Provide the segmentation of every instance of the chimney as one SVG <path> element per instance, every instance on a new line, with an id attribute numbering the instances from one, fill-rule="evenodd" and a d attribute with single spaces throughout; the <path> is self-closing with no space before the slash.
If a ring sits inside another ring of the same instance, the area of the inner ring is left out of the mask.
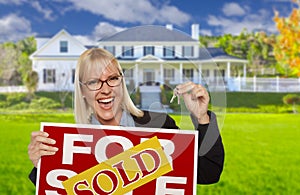
<path id="1" fill-rule="evenodd" d="M 199 40 L 199 24 L 192 24 L 191 29 L 191 38 L 197 40 Z"/>
<path id="2" fill-rule="evenodd" d="M 173 30 L 173 25 L 171 24 L 167 24 L 166 27 L 166 29 L 171 30 Z"/>

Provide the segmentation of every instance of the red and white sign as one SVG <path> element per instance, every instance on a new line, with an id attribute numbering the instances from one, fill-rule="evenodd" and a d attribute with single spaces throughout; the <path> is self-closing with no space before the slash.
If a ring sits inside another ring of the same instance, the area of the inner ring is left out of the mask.
<path id="1" fill-rule="evenodd" d="M 143 142 L 156 136 L 158 139 L 173 170 L 125 194 L 132 195 L 149 194 L 153 195 L 172 194 L 177 194 L 196 195 L 197 171 L 198 141 L 198 132 L 185 130 L 161 129 L 146 128 L 86 125 L 65 124 L 55 123 L 41 123 L 41 131 L 49 132 L 49 137 L 56 140 L 56 144 L 54 146 L 60 149 L 55 155 L 49 156 L 43 156 L 39 162 L 38 169 L 36 191 L 36 195 L 46 194 L 50 195 L 59 194 L 66 194 L 62 182 L 95 166 Z"/>

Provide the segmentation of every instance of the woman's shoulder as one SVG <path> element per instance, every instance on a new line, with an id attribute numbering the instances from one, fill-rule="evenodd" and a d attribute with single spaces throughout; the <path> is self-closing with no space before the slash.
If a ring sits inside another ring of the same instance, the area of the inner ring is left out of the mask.
<path id="1" fill-rule="evenodd" d="M 133 116 L 133 118 L 136 124 L 136 126 L 141 127 L 161 128 L 175 128 L 177 127 L 173 119 L 166 113 L 162 112 L 158 112 L 143 110 L 144 114 L 142 117 L 137 117 Z"/>

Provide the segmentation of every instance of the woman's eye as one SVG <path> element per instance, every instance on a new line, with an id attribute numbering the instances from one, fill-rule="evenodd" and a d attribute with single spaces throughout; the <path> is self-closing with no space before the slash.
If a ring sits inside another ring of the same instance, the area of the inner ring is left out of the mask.
<path id="1" fill-rule="evenodd" d="M 94 85 L 98 83 L 98 80 L 90 80 L 92 81 L 89 81 L 88 80 L 87 85 Z"/>
<path id="2" fill-rule="evenodd" d="M 108 80 L 115 81 L 119 80 L 119 77 L 115 76 L 117 77 L 113 77 Z"/>

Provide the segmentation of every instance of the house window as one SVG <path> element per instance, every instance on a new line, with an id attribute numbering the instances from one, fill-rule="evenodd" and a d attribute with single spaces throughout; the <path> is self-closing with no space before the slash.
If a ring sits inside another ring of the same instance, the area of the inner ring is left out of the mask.
<path id="1" fill-rule="evenodd" d="M 75 79 L 75 69 L 72 69 L 72 83 L 74 83 Z"/>
<path id="2" fill-rule="evenodd" d="M 183 46 L 183 56 L 186 57 L 192 57 L 194 52 L 193 50 L 193 46 Z"/>
<path id="3" fill-rule="evenodd" d="M 66 41 L 60 41 L 60 51 L 61 53 L 65 53 L 68 52 L 68 42 Z"/>
<path id="4" fill-rule="evenodd" d="M 134 53 L 133 46 L 124 46 L 123 45 L 122 50 L 123 57 L 133 57 L 134 55 Z"/>
<path id="5" fill-rule="evenodd" d="M 104 49 L 111 53 L 111 54 L 115 55 L 115 47 L 113 46 L 104 46 Z"/>
<path id="6" fill-rule="evenodd" d="M 144 46 L 144 56 L 149 55 L 154 55 L 154 46 Z"/>
<path id="7" fill-rule="evenodd" d="M 55 69 L 43 69 L 43 83 L 54 83 L 56 82 Z"/>
<path id="8" fill-rule="evenodd" d="M 175 46 L 164 46 L 163 51 L 163 56 L 166 57 L 174 57 L 174 52 L 175 54 L 174 49 L 175 51 L 174 47 Z"/>
<path id="9" fill-rule="evenodd" d="M 193 69 L 183 69 L 183 74 L 185 78 L 189 80 L 193 80 Z"/>
<path id="10" fill-rule="evenodd" d="M 206 69 L 202 70 L 202 75 L 205 77 L 209 77 L 210 75 L 210 70 L 209 69 Z"/>
<path id="11" fill-rule="evenodd" d="M 175 81 L 175 70 L 173 69 L 166 69 L 165 67 L 164 72 L 164 80 L 173 81 Z"/>
<path id="12" fill-rule="evenodd" d="M 123 69 L 123 72 L 126 79 L 133 79 L 133 75 L 134 69 Z"/>
<path id="13" fill-rule="evenodd" d="M 225 70 L 214 70 L 214 77 L 225 77 Z"/>

